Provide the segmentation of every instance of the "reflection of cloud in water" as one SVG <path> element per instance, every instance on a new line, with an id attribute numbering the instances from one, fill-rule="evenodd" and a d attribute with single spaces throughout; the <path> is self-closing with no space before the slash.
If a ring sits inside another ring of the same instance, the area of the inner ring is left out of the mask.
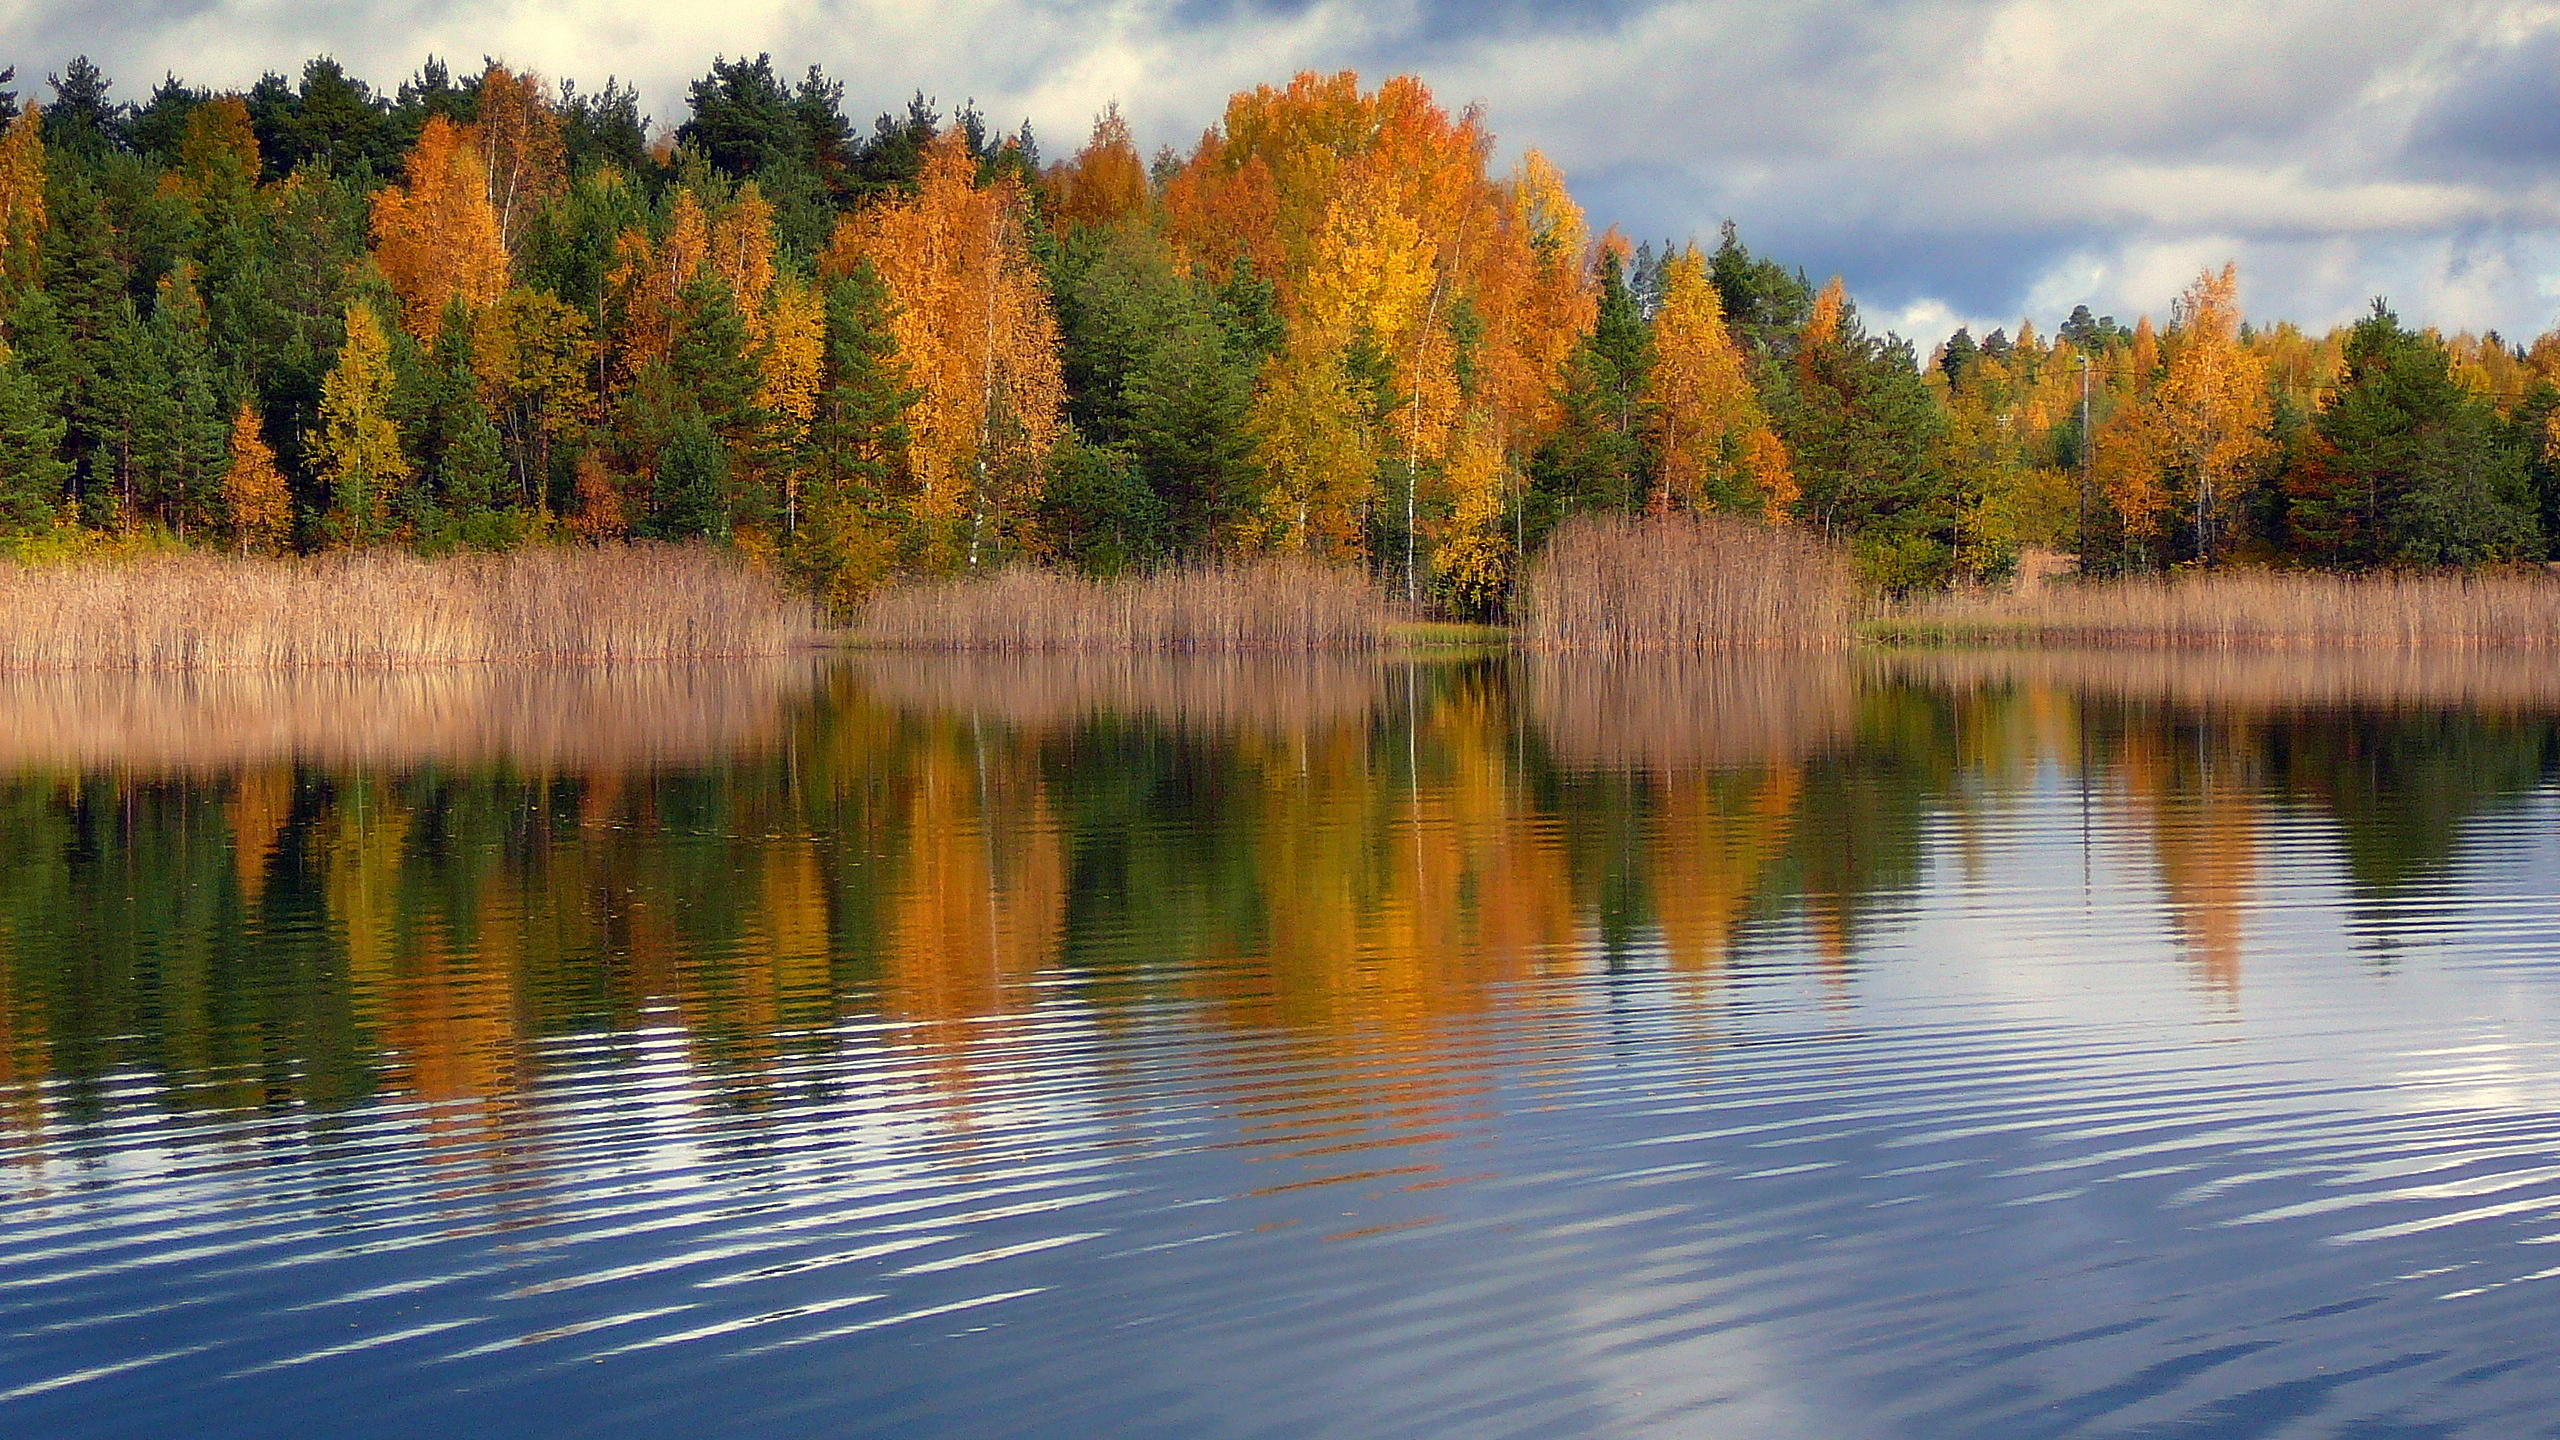
<path id="1" fill-rule="evenodd" d="M 1541 656 L 1527 663 L 1528 706 L 1559 761 L 1572 768 L 1736 766 L 1786 759 L 1846 742 L 1857 706 L 1856 673 L 1853 663 L 1829 656 L 1714 656 L 1617 661 Z"/>
<path id="2" fill-rule="evenodd" d="M 297 760 L 331 766 L 506 763 L 528 769 L 687 765 L 772 749 L 780 742 L 788 709 L 813 691 L 821 670 L 810 660 L 608 666 L 452 665 L 386 672 L 326 670 L 184 674 L 73 673 L 0 677 L 0 770 L 57 767 L 203 772 Z"/>

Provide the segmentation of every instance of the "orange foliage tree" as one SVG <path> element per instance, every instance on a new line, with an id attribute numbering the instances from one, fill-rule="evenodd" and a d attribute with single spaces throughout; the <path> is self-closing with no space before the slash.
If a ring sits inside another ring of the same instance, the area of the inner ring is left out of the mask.
<path id="1" fill-rule="evenodd" d="M 2214 559 L 2222 510 L 2235 494 L 2246 472 L 2271 449 L 2269 399 L 2260 357 L 2239 343 L 2236 264 L 2227 263 L 2218 275 L 2207 269 L 2180 297 L 2178 342 L 2156 393 L 2159 428 L 2170 455 L 2185 473 L 2194 507 L 2198 554 L 2209 563 Z"/>
<path id="2" fill-rule="evenodd" d="M 1144 209 L 1150 199 L 1147 171 L 1116 101 L 1098 116 L 1090 139 L 1071 161 L 1052 167 L 1043 180 L 1053 218 L 1061 227 L 1108 223 Z"/>
<path id="3" fill-rule="evenodd" d="M 40 273 L 40 245 L 46 224 L 44 159 L 39 108 L 30 100 L 0 135 L 0 283 L 12 293 L 36 285 Z"/>
<path id="4" fill-rule="evenodd" d="M 1396 77 L 1367 93 L 1349 72 L 1240 93 L 1165 189 L 1166 231 L 1180 262 L 1194 273 L 1224 280 L 1240 265 L 1275 286 L 1290 340 L 1261 385 L 1252 425 L 1268 479 L 1261 520 L 1244 537 L 1263 546 L 1355 558 L 1369 517 L 1387 519 L 1399 553 L 1379 558 L 1415 593 L 1425 545 L 1439 581 L 1462 596 L 1499 590 L 1517 542 L 1504 536 L 1526 458 L 1553 421 L 1557 378 L 1594 312 L 1583 223 L 1552 166 L 1533 153 L 1507 181 L 1486 173 L 1491 138 L 1473 111 L 1452 118 L 1414 77 Z"/>
<path id="5" fill-rule="evenodd" d="M 1656 353 L 1646 393 L 1657 457 L 1657 506 L 1666 510 L 1678 503 L 1701 509 L 1746 500 L 1764 511 L 1783 506 L 1785 499 L 1772 494 L 1785 458 L 1744 369 L 1743 358 L 1723 323 L 1721 302 L 1695 246 L 1673 255 L 1664 267 L 1653 333 Z"/>
<path id="6" fill-rule="evenodd" d="M 911 515 L 951 559 L 961 552 L 972 566 L 1024 516 L 1040 487 L 1042 464 L 1060 435 L 1063 389 L 1057 325 L 1042 272 L 1027 247 L 1028 198 L 1018 178 L 1001 172 L 981 189 L 965 135 L 953 126 L 929 145 L 915 197 L 879 205 L 840 220 L 820 261 L 821 274 L 841 278 L 868 259 L 893 302 L 890 324 L 905 375 L 918 394 L 910 415 Z"/>
<path id="7" fill-rule="evenodd" d="M 458 297 L 473 309 L 497 300 L 508 287 L 509 263 L 481 161 L 464 131 L 441 116 L 430 117 L 407 160 L 404 185 L 387 187 L 375 196 L 371 221 L 376 260 L 401 305 L 401 327 L 423 343 L 433 343 L 448 305 Z"/>
<path id="8" fill-rule="evenodd" d="M 493 60 L 484 71 L 477 95 L 476 119 L 467 133 L 484 175 L 486 192 L 504 250 L 514 253 L 539 207 L 565 192 L 567 177 L 560 118 L 549 102 L 536 75 L 517 75 Z"/>
<path id="9" fill-rule="evenodd" d="M 241 553 L 267 552 L 279 547 L 288 534 L 291 517 L 289 496 L 284 476 L 276 466 L 274 452 L 264 440 L 255 408 L 244 403 L 237 413 L 228 441 L 228 461 L 222 484 L 222 498 Z"/>

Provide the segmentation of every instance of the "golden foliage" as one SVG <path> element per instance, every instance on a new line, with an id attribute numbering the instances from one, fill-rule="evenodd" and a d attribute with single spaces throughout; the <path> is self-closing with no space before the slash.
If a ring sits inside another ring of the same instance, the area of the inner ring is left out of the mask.
<path id="1" fill-rule="evenodd" d="M 479 159 L 502 246 L 510 255 L 517 249 L 534 214 L 545 203 L 566 192 L 567 176 L 560 117 L 546 98 L 539 79 L 530 73 L 517 75 L 493 60 L 484 71 L 477 96 L 476 118 L 469 130 L 471 146 Z"/>
<path id="2" fill-rule="evenodd" d="M 226 94 L 206 101 L 190 113 L 180 147 L 180 167 L 190 184 L 199 190 L 216 176 L 226 174 L 254 182 L 261 172 L 261 156 L 244 99 Z"/>
<path id="3" fill-rule="evenodd" d="M 1653 326 L 1656 360 L 1648 378 L 1646 396 L 1658 458 L 1658 505 L 1665 510 L 1676 504 L 1713 509 L 1716 492 L 1751 484 L 1755 477 L 1747 459 L 1757 437 L 1770 434 L 1767 420 L 1722 319 L 1720 296 L 1707 277 L 1704 259 L 1693 245 L 1672 256 L 1663 269 L 1661 298 Z M 1758 463 L 1765 472 L 1770 460 L 1762 445 Z"/>
<path id="4" fill-rule="evenodd" d="M 914 519 L 945 533 L 965 521 L 970 561 L 1026 510 L 1040 483 L 1040 467 L 1060 432 L 1063 388 L 1057 326 L 1042 273 L 1027 248 L 1027 199 L 1018 180 L 1008 174 L 979 189 L 965 135 L 953 126 L 928 146 L 918 192 L 911 200 L 879 204 L 840 221 L 820 261 L 821 274 L 841 277 L 867 258 L 895 303 L 890 322 L 904 373 L 919 395 L 910 413 Z"/>
<path id="5" fill-rule="evenodd" d="M 569 522 L 573 532 L 590 541 L 599 542 L 618 538 L 627 532 L 627 525 L 620 489 L 598 455 L 590 450 L 580 454 L 575 466 L 574 487 L 577 508 Z"/>
<path id="6" fill-rule="evenodd" d="M 258 417 L 252 405 L 242 403 L 229 434 L 227 464 L 222 483 L 223 502 L 242 554 L 271 551 L 281 546 L 289 531 L 291 518 L 289 497 L 284 476 L 275 464 L 274 454 L 263 438 Z"/>
<path id="7" fill-rule="evenodd" d="M 345 315 L 345 336 L 337 362 L 324 379 L 318 427 L 305 438 L 315 472 L 328 491 L 331 523 L 342 540 L 359 543 L 380 537 L 390 495 L 412 472 L 389 408 L 393 382 L 388 341 L 369 305 L 351 302 Z"/>
<path id="8" fill-rule="evenodd" d="M 41 238 L 46 226 L 44 153 L 41 138 L 41 114 L 31 99 L 0 135 L 0 282 L 13 291 L 37 284 L 40 273 Z"/>
<path id="9" fill-rule="evenodd" d="M 400 302 L 402 328 L 425 344 L 434 342 L 447 307 L 456 297 L 475 308 L 497 300 L 508 287 L 509 263 L 481 160 L 464 132 L 439 115 L 429 119 L 407 160 L 405 186 L 385 187 L 374 199 L 371 223 L 376 259 Z"/>
<path id="10" fill-rule="evenodd" d="M 1086 224 L 1106 224 L 1143 209 L 1149 199 L 1148 173 L 1115 100 L 1097 118 L 1090 138 L 1071 161 L 1051 168 L 1043 180 L 1057 225 L 1062 229 Z"/>
<path id="11" fill-rule="evenodd" d="M 826 311 L 823 293 L 803 280 L 790 276 L 774 285 L 768 310 L 766 341 L 758 356 L 763 380 L 758 405 L 785 421 L 795 438 L 813 419 L 825 365 Z"/>
<path id="12" fill-rule="evenodd" d="M 1817 295 L 1804 328 L 1803 339 L 1809 345 L 1831 344 L 1840 339 L 1847 303 L 1844 280 L 1836 275 L 1828 280 Z"/>
<path id="13" fill-rule="evenodd" d="M 595 348 L 586 314 L 546 291 L 515 289 L 474 314 L 472 365 L 484 403 L 496 415 L 520 406 L 533 425 L 552 436 L 569 435 L 593 419 L 596 404 L 590 381 Z"/>
<path id="14" fill-rule="evenodd" d="M 2218 275 L 2206 270 L 2181 296 L 2179 341 L 2155 396 L 2162 439 L 2168 454 L 2186 472 L 2202 537 L 2200 547 L 2209 559 L 2221 508 L 2236 491 L 2244 472 L 2270 450 L 2268 397 L 2259 358 L 2238 343 L 2237 264 L 2227 264 Z"/>

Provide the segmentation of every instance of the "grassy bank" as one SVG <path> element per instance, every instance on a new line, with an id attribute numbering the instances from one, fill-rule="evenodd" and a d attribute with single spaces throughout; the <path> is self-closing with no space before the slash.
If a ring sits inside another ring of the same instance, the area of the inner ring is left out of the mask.
<path id="1" fill-rule="evenodd" d="M 818 641 L 815 610 L 728 554 L 704 548 L 633 545 L 423 559 L 387 550 L 283 561 L 182 554 L 114 562 L 30 565 L 0 562 L 0 671 L 257 669 L 291 667 L 380 667 L 498 661 L 600 662 L 781 654 Z"/>
<path id="2" fill-rule="evenodd" d="M 870 647 L 982 652 L 1133 651 L 1294 651 L 1379 649 L 1390 645 L 1398 619 L 1382 594 L 1360 573 L 1297 562 L 1269 561 L 1250 564 L 1207 565 L 1103 581 L 1029 568 L 1008 568 L 990 576 L 918 583 L 889 590 L 874 598 L 856 618 L 850 638 Z"/>
<path id="3" fill-rule="evenodd" d="M 1836 550 L 1805 532 L 1716 515 L 1639 519 L 1579 519 L 1562 526 L 1524 579 L 1522 644 L 1534 650 L 1607 654 L 1747 649 L 1829 649 L 1849 644 L 1862 602 L 1848 564 Z"/>
<path id="4" fill-rule="evenodd" d="M 1947 600 L 1867 625 L 1867 638 L 1890 644 L 2154 647 L 2200 649 L 2542 649 L 2560 646 L 2560 577 L 2537 569 L 2464 573 L 2335 575 L 2303 572 L 2227 571 L 2051 588 L 2035 596 Z"/>

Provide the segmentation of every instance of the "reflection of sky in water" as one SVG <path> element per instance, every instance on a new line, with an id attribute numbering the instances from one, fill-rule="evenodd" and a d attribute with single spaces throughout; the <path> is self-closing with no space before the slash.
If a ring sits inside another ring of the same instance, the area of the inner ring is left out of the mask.
<path id="1" fill-rule="evenodd" d="M 2099 690 L 1773 686 L 1766 668 L 1677 678 L 1678 703 L 1639 714 L 1623 676 L 1563 676 L 1515 711 L 1502 684 L 1340 666 L 1257 722 L 1258 673 L 1042 675 L 1036 724 L 1007 708 L 1003 673 L 928 674 L 810 707 L 717 781 L 483 778 L 458 791 L 390 777 L 340 790 L 186 782 L 275 840 L 261 921 L 118 930 L 123 881 L 75 862 L 9 895 L 9 1055 L 18 1077 L 0 1256 L 0 1420 L 28 1434 L 269 1433 L 362 1422 L 370 1434 L 1688 1434 L 1868 1436 L 2519 1432 L 2560 1405 L 2539 1359 L 2560 1304 L 2552 883 L 2560 868 L 2547 719 L 2431 725 L 2131 707 Z M 186 806 L 150 844 L 147 796 L 95 854 L 217 890 L 241 871 L 225 846 L 190 868 Z M 293 960 L 245 1031 L 173 956 L 197 943 Z M 1058 708 L 1077 689 L 1147 696 L 1156 722 L 1095 723 Z M 339 1054 L 277 1015 L 336 1008 L 372 1047 Z M 372 1098 L 322 1103 L 297 1076 L 367 1071 Z M 53 779 L 15 796 L 26 826 L 66 804 Z M 40 967 L 53 943 L 107 972 Z M 1592 696 L 1621 709 L 1575 731 Z"/>

